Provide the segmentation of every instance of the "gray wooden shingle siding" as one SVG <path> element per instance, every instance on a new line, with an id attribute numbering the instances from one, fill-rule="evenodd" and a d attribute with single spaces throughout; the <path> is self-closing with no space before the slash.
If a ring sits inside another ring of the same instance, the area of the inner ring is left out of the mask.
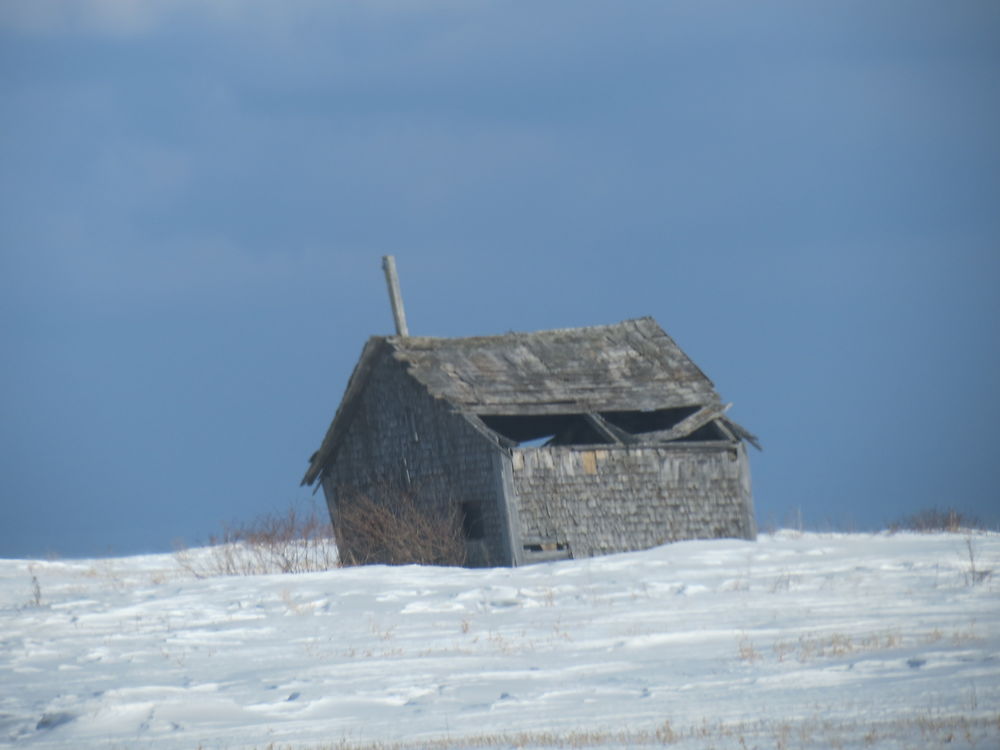
<path id="1" fill-rule="evenodd" d="M 322 484 L 332 515 L 338 502 L 349 502 L 358 495 L 376 498 L 380 493 L 408 492 L 420 506 L 434 513 L 447 513 L 463 503 L 476 503 L 481 510 L 484 530 L 483 540 L 469 545 L 470 565 L 513 565 L 508 527 L 501 499 L 497 451 L 467 420 L 433 397 L 407 374 L 402 363 L 388 356 L 380 356 L 374 363 L 359 396 L 336 456 L 323 473 Z"/>
<path id="2" fill-rule="evenodd" d="M 372 337 L 366 344 L 333 421 L 303 480 L 303 485 L 321 481 L 334 522 L 338 505 L 363 495 L 374 499 L 382 492 L 407 492 L 427 512 L 474 512 L 475 518 L 466 528 L 468 565 L 513 565 L 542 560 L 636 550 L 683 539 L 756 536 L 748 459 L 742 440 L 757 444 L 753 435 L 728 418 L 712 383 L 651 318 L 606 326 L 456 339 L 417 337 Z"/>
<path id="3" fill-rule="evenodd" d="M 670 447 L 553 447 L 534 449 L 513 449 L 512 475 L 525 560 L 554 557 L 580 557 L 643 549 L 678 540 L 721 537 L 754 539 L 756 533 L 744 447 L 740 446 L 687 445 Z"/>

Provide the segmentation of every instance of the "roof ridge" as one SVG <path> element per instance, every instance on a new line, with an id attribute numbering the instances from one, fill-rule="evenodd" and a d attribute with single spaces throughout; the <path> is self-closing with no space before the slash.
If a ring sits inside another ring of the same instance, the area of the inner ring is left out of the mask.
<path id="1" fill-rule="evenodd" d="M 610 329 L 623 328 L 631 324 L 651 323 L 662 333 L 662 329 L 652 316 L 641 316 L 643 317 L 625 319 L 617 323 L 584 326 L 544 329 L 533 331 L 516 331 L 512 330 L 499 334 L 448 337 L 440 336 L 409 336 L 387 335 L 382 337 L 393 347 L 404 346 L 408 343 L 469 342 L 477 340 L 490 341 L 519 337 L 536 337 L 551 334 L 568 334 Z"/>

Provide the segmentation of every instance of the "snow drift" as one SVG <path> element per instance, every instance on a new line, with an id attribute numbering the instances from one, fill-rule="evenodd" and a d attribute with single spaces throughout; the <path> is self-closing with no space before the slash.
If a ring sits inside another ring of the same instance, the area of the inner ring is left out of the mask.
<path id="1" fill-rule="evenodd" d="M 632 554 L 506 569 L 476 570 L 412 566 L 351 568 L 295 575 L 195 578 L 170 555 L 67 561 L 0 560 L 0 745 L 17 748 L 372 747 L 798 747 L 997 747 L 1000 740 L 1000 535 L 824 535 L 781 532 L 758 540 L 686 542 Z"/>

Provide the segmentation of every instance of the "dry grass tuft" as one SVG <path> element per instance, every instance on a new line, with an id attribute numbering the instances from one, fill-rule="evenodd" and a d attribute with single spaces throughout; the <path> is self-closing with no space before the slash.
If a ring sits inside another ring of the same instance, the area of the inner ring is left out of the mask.
<path id="1" fill-rule="evenodd" d="M 331 744 L 308 746 L 269 744 L 260 750 L 465 750 L 477 748 L 527 748 L 561 750 L 592 748 L 649 748 L 679 745 L 692 750 L 706 750 L 710 748 L 774 748 L 785 750 L 825 747 L 878 747 L 890 741 L 894 747 L 946 747 L 957 741 L 968 747 L 995 747 L 995 741 L 1000 735 L 1000 715 L 981 717 L 920 715 L 879 721 L 829 720 L 819 716 L 798 721 L 774 721 L 770 720 L 731 722 L 705 720 L 684 728 L 675 727 L 669 719 L 650 729 L 604 729 L 565 731 L 533 730 L 432 738 L 418 740 L 356 741 L 344 739 Z"/>
<path id="2" fill-rule="evenodd" d="M 305 512 L 301 512 L 293 505 L 283 514 L 266 514 L 249 523 L 226 525 L 221 536 L 210 536 L 209 542 L 210 549 L 206 551 L 178 550 L 174 558 L 184 570 L 198 578 L 208 577 L 312 572 L 327 570 L 338 567 L 338 557 L 329 521 L 313 505 Z"/>
<path id="3" fill-rule="evenodd" d="M 385 491 L 374 497 L 360 494 L 342 501 L 336 511 L 336 539 L 342 565 L 387 564 L 391 565 L 414 564 L 459 566 L 465 563 L 466 554 L 461 515 L 457 508 L 435 511 L 418 506 L 412 495 L 404 491 Z"/>
<path id="4" fill-rule="evenodd" d="M 744 634 L 740 639 L 738 646 L 739 656 L 742 661 L 753 663 L 761 659 L 762 655 L 754 646 L 751 640 Z"/>
<path id="5" fill-rule="evenodd" d="M 971 529 L 982 529 L 983 525 L 978 518 L 968 516 L 953 508 L 930 508 L 922 510 L 891 523 L 888 527 L 889 532 L 906 531 L 911 531 L 923 533 L 946 532 L 954 533 Z"/>

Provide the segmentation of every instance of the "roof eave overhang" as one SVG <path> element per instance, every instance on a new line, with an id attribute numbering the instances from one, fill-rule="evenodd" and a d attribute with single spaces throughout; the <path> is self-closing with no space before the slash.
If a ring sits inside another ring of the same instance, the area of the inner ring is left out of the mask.
<path id="1" fill-rule="evenodd" d="M 366 342 L 359 360 L 348 382 L 344 395 L 319 449 L 309 459 L 310 465 L 301 482 L 301 486 L 311 486 L 320 478 L 325 467 L 334 457 L 342 442 L 347 429 L 357 410 L 361 396 L 369 380 L 373 366 L 386 346 L 386 336 L 373 336 Z"/>

